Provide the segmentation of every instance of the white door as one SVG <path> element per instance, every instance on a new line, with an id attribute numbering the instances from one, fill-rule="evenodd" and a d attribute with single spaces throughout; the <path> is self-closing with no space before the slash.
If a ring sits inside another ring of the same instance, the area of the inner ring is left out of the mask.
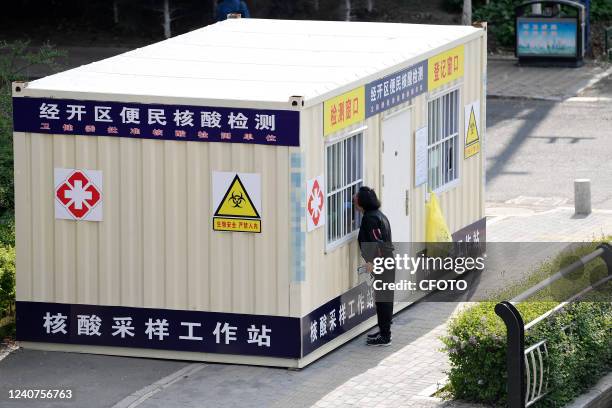
<path id="1" fill-rule="evenodd" d="M 410 242 L 409 201 L 409 194 L 411 183 L 410 143 L 411 135 L 411 109 L 399 112 L 383 120 L 382 127 L 383 154 L 382 159 L 382 211 L 388 218 L 391 226 L 393 242 Z"/>

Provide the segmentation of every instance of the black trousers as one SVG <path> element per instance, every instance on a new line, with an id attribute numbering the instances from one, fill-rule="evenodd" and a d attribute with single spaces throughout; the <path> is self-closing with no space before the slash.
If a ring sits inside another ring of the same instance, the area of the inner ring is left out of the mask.
<path id="1" fill-rule="evenodd" d="M 394 297 L 394 292 L 391 290 L 377 290 L 375 293 L 375 302 L 378 325 L 381 336 L 388 338 L 391 336 L 391 323 L 393 315 Z M 385 270 L 378 278 L 384 282 L 390 283 L 395 281 L 395 269 Z"/>
<path id="2" fill-rule="evenodd" d="M 375 302 L 377 317 L 379 330 L 381 336 L 386 338 L 390 338 L 391 334 L 391 324 L 393 313 L 393 302 Z"/>

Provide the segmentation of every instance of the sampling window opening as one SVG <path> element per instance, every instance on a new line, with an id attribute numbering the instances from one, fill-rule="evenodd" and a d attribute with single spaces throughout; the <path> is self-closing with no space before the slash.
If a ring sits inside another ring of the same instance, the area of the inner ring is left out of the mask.
<path id="1" fill-rule="evenodd" d="M 356 211 L 353 207 L 352 198 L 363 184 L 363 133 L 358 133 L 326 145 L 326 178 L 327 244 L 339 243 L 352 235 L 359 227 L 359 221 Z"/>

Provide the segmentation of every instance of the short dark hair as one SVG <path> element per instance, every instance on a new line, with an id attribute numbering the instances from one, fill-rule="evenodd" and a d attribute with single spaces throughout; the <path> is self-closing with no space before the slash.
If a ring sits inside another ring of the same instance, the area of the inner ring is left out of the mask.
<path id="1" fill-rule="evenodd" d="M 359 188 L 357 195 L 357 201 L 360 207 L 362 207 L 365 211 L 369 211 L 376 210 L 380 208 L 381 204 L 374 190 L 367 186 L 363 186 Z"/>

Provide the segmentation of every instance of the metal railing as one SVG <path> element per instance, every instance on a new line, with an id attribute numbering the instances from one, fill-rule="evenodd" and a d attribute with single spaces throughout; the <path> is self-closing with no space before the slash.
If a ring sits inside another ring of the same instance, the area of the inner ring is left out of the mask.
<path id="1" fill-rule="evenodd" d="M 594 289 L 612 280 L 612 245 L 604 242 L 593 252 L 583 257 L 541 282 L 508 301 L 502 301 L 495 306 L 495 313 L 503 319 L 507 329 L 507 380 L 508 408 L 527 408 L 545 396 L 549 392 L 547 359 L 548 355 L 547 339 L 543 340 L 525 348 L 525 333 L 540 323 L 561 310 L 570 303 L 580 298 Z M 516 305 L 562 278 L 584 266 L 597 258 L 602 258 L 607 267 L 608 275 L 573 296 L 537 318 L 525 324 L 520 313 L 517 309 Z M 563 329 L 571 331 L 571 326 Z"/>

